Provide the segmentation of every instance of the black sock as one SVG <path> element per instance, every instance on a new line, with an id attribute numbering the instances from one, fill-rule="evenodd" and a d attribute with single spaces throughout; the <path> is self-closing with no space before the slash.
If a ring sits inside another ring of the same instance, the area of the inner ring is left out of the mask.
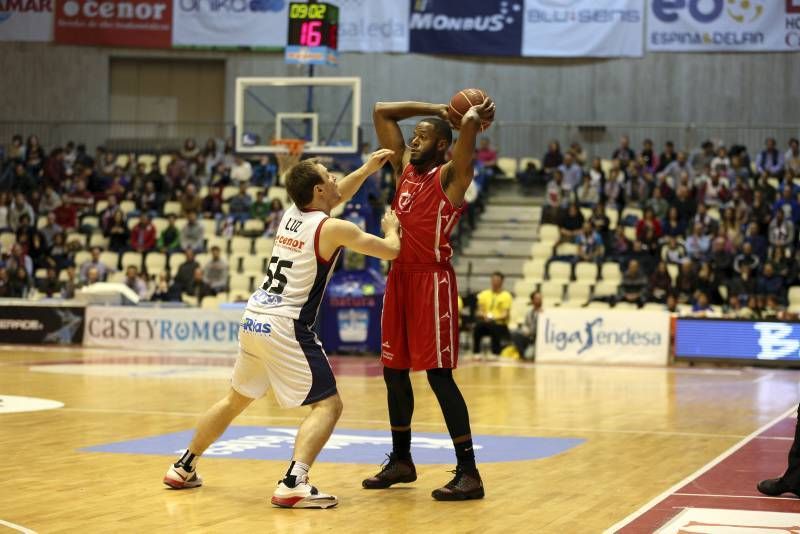
<path id="1" fill-rule="evenodd" d="M 475 471 L 476 469 L 475 458 L 472 439 L 469 439 L 458 443 L 454 443 L 458 466 L 467 471 Z"/>
<path id="2" fill-rule="evenodd" d="M 399 431 L 392 430 L 391 432 L 392 436 L 393 450 L 398 459 L 411 461 L 410 447 L 411 441 L 411 430 Z"/>
<path id="3" fill-rule="evenodd" d="M 193 454 L 187 449 L 183 455 L 174 465 L 176 467 L 183 467 L 187 471 L 193 471 L 197 459 L 195 454 Z"/>

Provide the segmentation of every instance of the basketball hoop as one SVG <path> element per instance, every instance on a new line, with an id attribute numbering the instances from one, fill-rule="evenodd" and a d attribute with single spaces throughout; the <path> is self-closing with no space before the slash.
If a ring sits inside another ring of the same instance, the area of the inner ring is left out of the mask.
<path id="1" fill-rule="evenodd" d="M 306 142 L 304 139 L 276 139 L 272 141 L 272 145 L 279 147 L 280 151 L 276 152 L 276 157 L 278 161 L 278 171 L 281 182 L 285 173 L 292 167 L 298 163 L 303 153 Z"/>

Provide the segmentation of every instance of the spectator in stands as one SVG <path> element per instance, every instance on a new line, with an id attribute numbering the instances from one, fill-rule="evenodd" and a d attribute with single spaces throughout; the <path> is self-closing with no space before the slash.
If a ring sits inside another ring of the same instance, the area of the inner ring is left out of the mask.
<path id="1" fill-rule="evenodd" d="M 144 189 L 138 199 L 137 206 L 139 213 L 148 215 L 149 217 L 154 218 L 158 216 L 161 212 L 163 207 L 163 200 L 160 194 L 156 191 L 154 182 L 151 180 L 147 180 L 144 185 Z"/>
<path id="2" fill-rule="evenodd" d="M 667 182 L 671 188 L 676 189 L 681 182 L 681 176 L 684 172 L 691 182 L 694 172 L 687 160 L 687 154 L 684 152 L 679 152 L 676 159 L 670 163 L 662 170 L 660 174 L 667 178 Z"/>
<path id="3" fill-rule="evenodd" d="M 630 147 L 629 137 L 627 135 L 623 135 L 620 139 L 620 145 L 616 148 L 612 154 L 612 159 L 618 160 L 623 168 L 627 167 L 628 162 L 635 159 L 635 152 Z"/>
<path id="4" fill-rule="evenodd" d="M 575 260 L 585 262 L 592 262 L 598 264 L 602 263 L 605 253 L 604 246 L 601 234 L 594 229 L 591 222 L 585 221 L 580 232 L 575 238 L 575 242 L 578 246 L 578 253 Z"/>
<path id="5" fill-rule="evenodd" d="M 726 248 L 726 243 L 723 237 L 716 237 L 712 242 L 711 251 L 709 255 L 709 259 L 714 272 L 715 277 L 720 283 L 725 284 L 733 274 L 733 262 L 734 258 L 730 252 Z"/>
<path id="6" fill-rule="evenodd" d="M 570 191 L 575 191 L 582 181 L 583 172 L 580 166 L 575 161 L 573 155 L 568 151 L 563 158 L 563 163 L 558 168 L 561 172 L 563 176 L 563 186 Z"/>
<path id="7" fill-rule="evenodd" d="M 586 152 L 580 143 L 574 140 L 570 145 L 569 151 L 568 152 L 572 154 L 576 163 L 582 167 L 582 168 L 586 166 L 588 162 L 588 156 Z"/>
<path id="8" fill-rule="evenodd" d="M 88 278 L 88 273 L 90 269 L 96 270 L 99 281 L 105 281 L 109 273 L 112 273 L 116 271 L 116 266 L 111 266 L 107 265 L 100 259 L 101 251 L 99 247 L 92 247 L 91 252 L 91 258 L 83 263 L 80 267 L 79 278 L 81 282 L 85 282 Z"/>
<path id="9" fill-rule="evenodd" d="M 695 300 L 692 305 L 692 311 L 691 315 L 694 317 L 706 317 L 714 315 L 715 311 L 709 300 L 708 294 L 698 290 Z"/>
<path id="10" fill-rule="evenodd" d="M 147 299 L 147 288 L 146 284 L 140 275 L 138 268 L 130 264 L 126 269 L 126 275 L 124 280 L 124 284 L 137 294 L 142 299 Z"/>
<path id="11" fill-rule="evenodd" d="M 711 243 L 710 238 L 704 230 L 704 226 L 699 222 L 695 222 L 693 228 L 692 234 L 685 240 L 685 247 L 688 255 L 692 260 L 699 261 L 704 261 L 707 257 L 710 250 Z"/>
<path id="12" fill-rule="evenodd" d="M 98 269 L 95 267 L 90 267 L 86 272 L 86 276 L 81 278 L 79 281 L 79 288 L 87 287 L 102 281 Z"/>
<path id="13" fill-rule="evenodd" d="M 277 232 L 279 225 L 284 213 L 284 209 L 282 201 L 277 198 L 271 199 L 270 210 L 266 223 L 265 234 L 266 237 L 273 237 Z"/>
<path id="14" fill-rule="evenodd" d="M 701 203 L 709 206 L 718 208 L 729 202 L 731 196 L 727 179 L 722 179 L 718 171 L 711 170 L 708 180 L 703 183 L 698 189 L 698 197 Z"/>
<path id="15" fill-rule="evenodd" d="M 526 360 L 533 360 L 535 357 L 535 347 L 537 332 L 538 317 L 542 312 L 542 298 L 540 292 L 534 291 L 529 295 L 531 308 L 526 314 L 523 322 L 519 324 L 517 329 L 511 335 L 512 342 L 515 346 L 519 354 Z"/>
<path id="16" fill-rule="evenodd" d="M 277 172 L 277 163 L 273 160 L 274 156 L 262 155 L 258 163 L 253 168 L 253 176 L 250 182 L 254 185 L 266 188 L 270 187 L 274 184 Z"/>
<path id="17" fill-rule="evenodd" d="M 602 197 L 607 204 L 614 209 L 621 211 L 624 207 L 624 187 L 620 179 L 625 177 L 618 168 L 612 168 L 606 180 Z"/>
<path id="18" fill-rule="evenodd" d="M 224 186 L 217 186 L 209 189 L 209 193 L 202 201 L 201 210 L 205 219 L 220 219 L 222 215 L 223 193 Z"/>
<path id="19" fill-rule="evenodd" d="M 161 232 L 158 237 L 156 246 L 159 251 L 166 254 L 177 251 L 182 249 L 181 236 L 182 231 L 179 231 L 175 225 L 176 220 L 176 216 L 173 212 L 167 216 L 168 224 Z"/>
<path id="20" fill-rule="evenodd" d="M 185 160 L 193 160 L 200 154 L 200 150 L 197 146 L 195 139 L 191 138 L 187 138 L 184 142 L 183 147 L 180 152 L 180 157 Z"/>
<path id="21" fill-rule="evenodd" d="M 795 238 L 795 229 L 793 223 L 789 220 L 785 218 L 783 210 L 778 210 L 769 225 L 768 230 L 768 239 L 770 247 L 781 246 L 788 248 L 792 248 Z"/>
<path id="22" fill-rule="evenodd" d="M 65 194 L 63 199 L 64 205 L 75 213 L 76 221 L 82 216 L 91 213 L 94 203 L 94 197 L 86 188 L 87 183 L 85 179 L 80 178 L 75 181 L 75 187 L 73 191 Z"/>
<path id="23" fill-rule="evenodd" d="M 610 240 L 610 244 L 607 250 L 609 254 L 608 259 L 620 263 L 626 261 L 632 249 L 632 242 L 625 236 L 624 227 L 618 224 L 615 229 L 613 234 Z"/>
<path id="24" fill-rule="evenodd" d="M 562 209 L 566 207 L 570 198 L 570 193 L 563 184 L 563 175 L 560 170 L 556 169 L 552 174 L 552 178 L 548 181 L 545 194 L 546 194 L 545 202 L 542 213 L 542 224 L 552 224 L 558 222 Z"/>
<path id="25" fill-rule="evenodd" d="M 30 135 L 26 142 L 25 157 L 26 167 L 32 175 L 38 175 L 39 171 L 42 169 L 46 155 L 42 146 L 40 145 L 38 137 L 35 135 Z"/>
<path id="26" fill-rule="evenodd" d="M 764 202 L 771 205 L 777 198 L 777 190 L 769 182 L 769 177 L 765 175 L 761 175 L 756 179 L 755 194 L 761 193 Z"/>
<path id="27" fill-rule="evenodd" d="M 105 235 L 109 238 L 109 250 L 115 252 L 121 253 L 127 251 L 129 247 L 131 233 L 126 223 L 124 213 L 120 210 L 116 210 L 109 224 L 109 228 Z"/>
<path id="28" fill-rule="evenodd" d="M 800 203 L 798 203 L 793 193 L 792 186 L 786 184 L 782 189 L 780 198 L 774 203 L 772 208 L 773 214 L 779 210 L 782 210 L 784 214 L 784 218 L 791 221 L 795 226 L 800 220 Z"/>
<path id="29" fill-rule="evenodd" d="M 591 166 L 588 172 L 592 183 L 598 190 L 602 192 L 604 188 L 606 178 L 605 173 L 602 168 L 602 160 L 598 157 L 593 158 Z"/>
<path id="30" fill-rule="evenodd" d="M 765 297 L 772 294 L 779 302 L 785 302 L 785 295 L 784 278 L 775 272 L 774 266 L 770 261 L 764 264 L 761 275 L 757 279 L 756 287 L 757 295 Z"/>
<path id="31" fill-rule="evenodd" d="M 197 220 L 197 214 L 193 211 L 187 212 L 187 222 L 181 230 L 180 233 L 180 248 L 184 250 L 190 249 L 194 252 L 201 252 L 204 248 L 204 228 Z"/>
<path id="32" fill-rule="evenodd" d="M 489 138 L 483 136 L 480 140 L 475 152 L 475 158 L 478 163 L 484 170 L 488 170 L 493 174 L 497 173 L 502 174 L 502 172 L 497 165 L 497 161 L 498 157 L 496 149 L 492 147 Z"/>
<path id="33" fill-rule="evenodd" d="M 133 251 L 139 252 L 144 254 L 154 249 L 156 244 L 156 230 L 154 226 L 150 221 L 149 215 L 141 214 L 139 218 L 139 222 L 134 227 L 131 232 L 130 247 Z"/>
<path id="34" fill-rule="evenodd" d="M 9 274 L 7 270 L 4 266 L 0 265 L 0 298 L 9 298 Z"/>
<path id="35" fill-rule="evenodd" d="M 62 199 L 50 183 L 46 185 L 38 206 L 38 211 L 39 215 L 46 215 L 55 210 L 62 205 Z"/>
<path id="36" fill-rule="evenodd" d="M 652 192 L 651 196 L 644 202 L 645 210 L 650 209 L 658 220 L 663 220 L 667 215 L 670 208 L 669 202 L 663 197 L 662 189 L 658 187 L 655 187 Z"/>
<path id="37" fill-rule="evenodd" d="M 234 156 L 234 161 L 230 171 L 230 180 L 237 184 L 248 184 L 252 178 L 253 172 L 251 164 L 246 160 L 238 156 Z"/>
<path id="38" fill-rule="evenodd" d="M 218 293 L 209 285 L 205 279 L 203 269 L 198 267 L 194 272 L 191 280 L 188 286 L 183 289 L 182 293 L 193 297 L 197 299 L 198 304 L 202 303 L 203 298 L 207 296 L 212 296 Z"/>
<path id="39" fill-rule="evenodd" d="M 648 282 L 647 278 L 641 270 L 639 262 L 633 259 L 628 262 L 627 268 L 624 272 L 618 288 L 618 298 L 623 301 L 636 304 L 640 306 L 643 305 L 647 297 L 646 291 Z"/>
<path id="40" fill-rule="evenodd" d="M 759 153 L 756 159 L 756 169 L 758 174 L 762 176 L 778 177 L 782 177 L 784 166 L 784 158 L 782 153 L 777 149 L 775 139 L 771 137 L 765 141 L 765 149 Z"/>
<path id="41" fill-rule="evenodd" d="M 229 200 L 229 211 L 228 215 L 233 218 L 234 221 L 240 228 L 245 221 L 249 219 L 250 215 L 250 209 L 252 205 L 252 200 L 247 191 L 247 184 L 244 182 L 240 182 L 238 193 Z"/>
<path id="42" fill-rule="evenodd" d="M 263 189 L 259 189 L 256 193 L 256 200 L 251 205 L 249 214 L 251 219 L 265 221 L 269 213 L 270 208 L 269 204 L 265 199 L 265 193 Z"/>
<path id="43" fill-rule="evenodd" d="M 33 261 L 19 243 L 14 243 L 11 248 L 11 252 L 5 263 L 6 267 L 13 278 L 17 268 L 23 268 L 29 277 L 33 277 L 34 269 Z"/>
<path id="44" fill-rule="evenodd" d="M 184 263 L 182 263 L 178 266 L 176 274 L 174 278 L 174 283 L 180 287 L 181 292 L 190 287 L 195 271 L 200 267 L 199 263 L 195 260 L 195 251 L 191 248 L 184 249 L 185 257 Z"/>
<path id="45" fill-rule="evenodd" d="M 75 297 L 75 292 L 78 287 L 77 273 L 74 265 L 69 265 L 66 269 L 66 274 L 61 284 L 61 297 L 65 299 L 71 299 Z"/>
<path id="46" fill-rule="evenodd" d="M 715 156 L 715 150 L 713 142 L 706 140 L 701 145 L 701 149 L 693 154 L 691 160 L 691 166 L 695 173 L 698 173 L 704 169 L 711 168 L 711 162 Z"/>
<path id="47" fill-rule="evenodd" d="M 48 298 L 52 298 L 55 296 L 60 296 L 61 288 L 61 283 L 58 279 L 58 273 L 56 269 L 52 267 L 46 268 L 46 277 L 38 281 L 37 286 L 38 291 Z"/>
<path id="48" fill-rule="evenodd" d="M 14 163 L 13 172 L 9 185 L 3 187 L 9 188 L 13 188 L 26 194 L 30 194 L 36 187 L 36 180 L 22 162 Z"/>
<path id="49" fill-rule="evenodd" d="M 791 138 L 789 141 L 788 148 L 784 155 L 784 162 L 785 170 L 796 176 L 800 176 L 800 141 L 796 138 Z"/>
<path id="50" fill-rule="evenodd" d="M 697 211 L 691 222 L 692 226 L 699 223 L 703 228 L 703 233 L 707 235 L 710 234 L 716 234 L 716 231 L 719 225 L 717 220 L 708 213 L 707 206 L 703 203 L 698 203 L 697 207 Z"/>
<path id="51" fill-rule="evenodd" d="M 609 243 L 610 235 L 610 220 L 605 211 L 605 204 L 602 202 L 598 202 L 593 208 L 592 215 L 590 219 L 592 226 L 600 235 L 605 247 Z"/>
<path id="52" fill-rule="evenodd" d="M 551 174 L 563 164 L 564 159 L 560 149 L 560 144 L 555 140 L 550 142 L 547 151 L 542 159 L 543 172 L 547 175 Z"/>
<path id="53" fill-rule="evenodd" d="M 25 147 L 23 143 L 23 139 L 20 134 L 16 134 L 12 136 L 11 144 L 8 147 L 8 152 L 7 157 L 10 161 L 19 162 L 24 162 L 25 158 Z"/>
<path id="54" fill-rule="evenodd" d="M 749 266 L 751 272 L 758 270 L 761 262 L 760 258 L 753 252 L 752 242 L 746 241 L 742 245 L 741 252 L 735 256 L 733 263 L 733 270 L 737 273 L 741 273 L 742 269 L 745 265 Z"/>
<path id="55" fill-rule="evenodd" d="M 8 210 L 8 224 L 12 231 L 16 231 L 19 226 L 20 217 L 23 215 L 27 215 L 29 221 L 35 219 L 34 211 L 30 204 L 27 201 L 24 194 L 18 191 L 14 196 L 14 200 Z"/>
<path id="56" fill-rule="evenodd" d="M 675 285 L 675 290 L 680 303 L 688 303 L 693 299 L 696 282 L 696 276 L 694 264 L 690 259 L 688 259 L 680 264 L 680 268 Z"/>
<path id="57" fill-rule="evenodd" d="M 203 279 L 214 292 L 223 292 L 227 290 L 228 284 L 228 277 L 229 269 L 228 264 L 221 256 L 221 249 L 217 246 L 213 246 L 211 249 L 212 256 L 208 263 L 203 267 Z"/>
<path id="58" fill-rule="evenodd" d="M 657 173 L 658 167 L 659 159 L 653 148 L 653 143 L 651 139 L 648 138 L 643 141 L 643 148 L 639 156 L 639 158 L 647 171 L 651 173 Z"/>
<path id="59" fill-rule="evenodd" d="M 180 198 L 181 211 L 181 215 L 185 217 L 189 211 L 199 212 L 200 210 L 204 208 L 203 201 L 198 194 L 195 185 L 192 183 L 188 183 Z M 220 204 L 217 213 L 221 212 L 221 206 L 222 192 L 220 187 Z"/>
<path id="60" fill-rule="evenodd" d="M 731 167 L 731 161 L 728 155 L 726 147 L 722 146 L 718 146 L 715 157 L 711 160 L 710 165 L 710 169 L 721 173 L 725 171 Z"/>
<path id="61" fill-rule="evenodd" d="M 70 265 L 72 259 L 65 243 L 65 233 L 59 233 L 54 235 L 52 247 L 50 247 L 49 256 L 47 263 L 60 271 Z"/>
<path id="62" fill-rule="evenodd" d="M 747 166 L 743 164 L 742 159 L 739 155 L 735 155 L 730 157 L 730 161 L 729 176 L 736 177 L 740 177 L 744 179 L 747 184 L 751 177 L 751 169 Z"/>
<path id="63" fill-rule="evenodd" d="M 5 191 L 0 191 L 0 230 L 5 231 L 10 230 L 9 221 L 9 212 L 10 208 L 11 198 L 9 193 Z"/>
<path id="64" fill-rule="evenodd" d="M 777 246 L 773 248 L 769 261 L 773 266 L 774 272 L 782 277 L 785 282 L 790 283 L 796 278 L 796 267 L 794 259 L 791 255 L 789 255 L 784 247 Z"/>
<path id="65" fill-rule="evenodd" d="M 661 258 L 668 263 L 671 264 L 679 265 L 685 262 L 688 258 L 688 256 L 684 246 L 680 243 L 678 241 L 675 235 L 669 235 L 666 242 L 662 247 L 661 254 Z"/>
<path id="66" fill-rule="evenodd" d="M 593 183 L 589 174 L 585 174 L 582 178 L 582 181 L 577 190 L 577 200 L 580 206 L 592 208 L 599 201 L 600 193 L 597 185 Z"/>
<path id="67" fill-rule="evenodd" d="M 718 289 L 721 282 L 717 277 L 711 263 L 705 261 L 701 263 L 696 275 L 695 284 L 695 290 L 694 299 L 697 300 L 697 292 L 701 292 L 705 294 L 713 304 L 721 304 L 722 300 Z"/>
<path id="68" fill-rule="evenodd" d="M 643 218 L 638 221 L 635 226 L 636 232 L 636 236 L 638 240 L 643 240 L 648 228 L 653 230 L 654 238 L 659 239 L 662 235 L 662 229 L 660 221 L 656 218 L 655 213 L 652 208 L 646 208 L 643 213 Z"/>
<path id="69" fill-rule="evenodd" d="M 554 254 L 556 248 L 562 243 L 574 243 L 576 238 L 580 233 L 584 223 L 584 218 L 576 203 L 572 202 L 567 209 L 561 216 L 559 220 L 559 232 L 560 236 L 558 241 L 554 244 Z"/>
<path id="70" fill-rule="evenodd" d="M 17 266 L 19 267 L 9 268 L 10 276 L 8 283 L 8 297 L 21 299 L 28 298 L 30 292 L 32 288 L 31 277 L 23 266 Z"/>
<path id="71" fill-rule="evenodd" d="M 667 269 L 667 265 L 664 261 L 660 261 L 654 271 L 651 275 L 649 280 L 650 300 L 660 303 L 666 303 L 667 297 L 672 292 L 672 281 Z"/>
<path id="72" fill-rule="evenodd" d="M 513 298 L 509 291 L 503 290 L 504 275 L 499 272 L 494 272 L 491 277 L 491 287 L 482 291 L 477 295 L 476 316 L 476 322 L 473 333 L 473 352 L 477 354 L 480 350 L 480 344 L 483 337 L 489 336 L 491 340 L 491 350 L 494 355 L 499 355 L 502 349 L 502 343 L 508 339 L 510 335 L 508 325 L 510 311 Z"/>
<path id="73" fill-rule="evenodd" d="M 161 271 L 156 279 L 151 296 L 149 300 L 151 301 L 178 302 L 181 300 L 181 293 L 180 288 L 178 285 L 170 283 L 169 275 L 169 271 Z"/>

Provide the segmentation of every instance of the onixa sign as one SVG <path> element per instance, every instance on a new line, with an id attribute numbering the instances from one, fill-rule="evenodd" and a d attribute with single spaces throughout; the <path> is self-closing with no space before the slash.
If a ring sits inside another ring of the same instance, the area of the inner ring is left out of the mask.
<path id="1" fill-rule="evenodd" d="M 284 461 L 291 457 L 297 428 L 235 426 L 229 428 L 204 454 L 204 458 L 228 458 Z M 476 455 L 480 463 L 531 460 L 549 457 L 566 451 L 584 442 L 578 438 L 558 438 L 476 435 L 474 439 Z M 337 429 L 326 444 L 318 459 L 322 462 L 343 463 L 380 464 L 392 446 L 391 435 L 384 431 Z M 169 434 L 90 447 L 83 451 L 174 456 L 181 453 L 192 438 L 194 431 L 184 431 Z M 411 446 L 414 461 L 419 464 L 452 464 L 455 458 L 451 438 L 446 434 L 413 434 Z"/>

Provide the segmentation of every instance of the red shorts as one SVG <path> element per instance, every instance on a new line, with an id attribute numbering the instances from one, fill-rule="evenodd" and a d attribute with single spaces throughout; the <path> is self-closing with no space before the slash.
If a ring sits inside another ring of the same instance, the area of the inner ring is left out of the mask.
<path id="1" fill-rule="evenodd" d="M 447 264 L 393 264 L 388 276 L 382 314 L 382 348 L 381 361 L 386 367 L 397 369 L 425 370 L 439 368 L 453 368 L 457 366 L 459 340 L 458 320 L 457 285 L 455 273 L 451 265 Z"/>

